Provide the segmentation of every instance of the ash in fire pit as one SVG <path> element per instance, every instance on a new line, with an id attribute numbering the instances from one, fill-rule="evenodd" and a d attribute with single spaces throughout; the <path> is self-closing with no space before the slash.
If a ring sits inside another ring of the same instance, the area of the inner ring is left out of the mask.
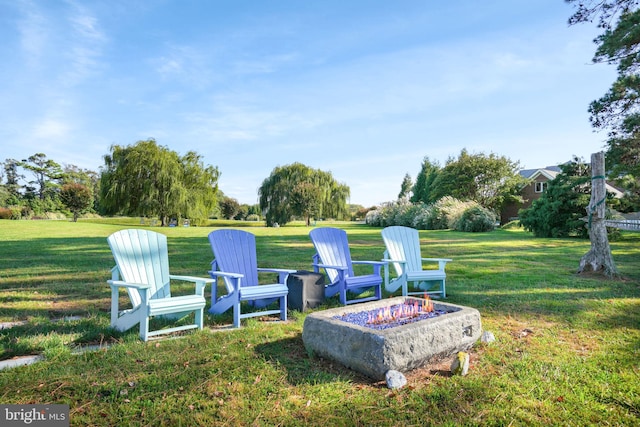
<path id="1" fill-rule="evenodd" d="M 426 294 L 425 299 L 420 300 L 414 298 L 408 299 L 399 304 L 394 305 L 372 310 L 349 313 L 345 313 L 339 316 L 335 316 L 336 319 L 372 329 L 381 330 L 395 327 L 414 322 L 439 316 L 448 313 L 443 310 L 434 310 L 432 302 Z"/>
<path id="2" fill-rule="evenodd" d="M 303 328 L 303 342 L 310 353 L 337 361 L 376 380 L 384 380 L 386 372 L 393 369 L 402 372 L 407 372 L 441 357 L 445 357 L 469 348 L 479 339 L 481 332 L 480 314 L 476 309 L 442 302 L 424 302 L 421 298 L 398 297 L 382 300 L 315 312 L 306 317 Z M 343 320 L 343 316 L 359 315 L 363 312 L 368 320 L 370 312 L 386 311 L 397 305 L 414 305 L 415 300 L 420 304 L 432 304 L 434 312 L 443 312 L 436 316 L 418 319 L 414 316 L 413 321 L 384 329 L 377 329 Z"/>

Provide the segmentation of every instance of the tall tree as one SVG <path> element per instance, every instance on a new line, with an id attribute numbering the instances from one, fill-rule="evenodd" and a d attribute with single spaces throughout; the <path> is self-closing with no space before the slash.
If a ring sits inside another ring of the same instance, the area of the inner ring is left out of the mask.
<path id="1" fill-rule="evenodd" d="M 411 203 L 416 203 L 421 202 L 427 204 L 437 201 L 433 196 L 434 189 L 433 184 L 441 169 L 441 167 L 437 161 L 433 161 L 426 157 L 422 161 L 421 169 L 416 178 L 416 181 L 412 189 L 412 195 L 410 199 Z"/>
<path id="2" fill-rule="evenodd" d="M 605 224 L 606 200 L 607 197 L 605 185 L 605 162 L 604 153 L 593 153 L 591 157 L 592 173 L 592 180 L 590 201 L 587 207 L 589 237 L 591 242 L 591 248 L 581 259 L 579 266 L 578 273 L 585 273 L 592 272 L 603 273 L 609 277 L 617 276 L 618 272 L 613 259 L 610 248 Z"/>
<path id="3" fill-rule="evenodd" d="M 445 196 L 451 196 L 462 201 L 475 201 L 484 207 L 498 213 L 505 203 L 521 201 L 520 190 L 522 186 L 526 181 L 518 172 L 520 163 L 514 162 L 503 156 L 499 156 L 492 153 L 488 156 L 482 153 L 472 154 L 463 149 L 457 159 L 449 158 L 444 168 L 439 171 L 432 185 L 430 197 L 437 200 Z"/>
<path id="4" fill-rule="evenodd" d="M 14 159 L 6 159 L 3 165 L 5 180 L 4 187 L 6 191 L 6 198 L 5 203 L 8 205 L 18 205 L 20 201 L 20 180 L 25 177 L 19 173 L 19 162 Z"/>
<path id="5" fill-rule="evenodd" d="M 618 76 L 607 93 L 590 104 L 589 109 L 591 123 L 595 130 L 608 130 L 607 150 L 606 155 L 609 175 L 630 191 L 634 192 L 637 199 L 640 194 L 640 73 L 640 13 L 638 0 L 565 0 L 576 6 L 576 10 L 569 20 L 570 24 L 589 22 L 597 19 L 599 26 L 604 32 L 593 41 L 598 45 L 592 62 L 617 65 Z"/>
<path id="6" fill-rule="evenodd" d="M 264 180 L 258 191 L 260 200 L 260 209 L 264 212 L 267 225 L 271 226 L 277 223 L 283 225 L 292 220 L 294 216 L 305 217 L 313 212 L 318 216 L 331 217 L 340 219 L 348 216 L 348 207 L 346 202 L 350 192 L 349 188 L 344 184 L 335 181 L 331 173 L 311 168 L 301 163 L 294 163 L 289 165 L 276 167 L 272 172 L 269 177 Z M 301 183 L 306 183 L 310 185 L 298 187 L 298 193 L 294 201 L 294 189 Z M 309 203 L 314 203 L 313 207 L 307 206 L 301 202 L 306 196 Z M 321 194 L 316 206 L 316 201 L 311 196 Z M 313 189 L 315 187 L 320 190 Z"/>
<path id="7" fill-rule="evenodd" d="M 217 207 L 217 188 L 218 170 L 214 167 L 205 167 L 199 155 L 193 152 L 181 157 L 175 152 L 157 144 L 155 140 L 150 139 L 125 147 L 115 145 L 111 147 L 111 154 L 104 156 L 105 163 L 101 177 L 101 203 L 107 213 L 146 216 L 157 216 L 163 226 L 168 224 L 169 216 L 188 217 L 200 221 L 206 219 Z"/>
<path id="8" fill-rule="evenodd" d="M 410 174 L 406 173 L 403 180 L 401 185 L 401 189 L 398 195 L 398 199 L 401 200 L 406 200 L 410 199 L 411 195 L 411 190 L 413 186 L 412 180 Z"/>
<path id="9" fill-rule="evenodd" d="M 30 171 L 36 179 L 28 183 L 36 187 L 28 187 L 28 192 L 34 192 L 41 201 L 48 197 L 53 199 L 60 185 L 59 181 L 64 177 L 62 167 L 57 163 L 50 159 L 43 153 L 37 153 L 17 163 L 19 166 Z"/>

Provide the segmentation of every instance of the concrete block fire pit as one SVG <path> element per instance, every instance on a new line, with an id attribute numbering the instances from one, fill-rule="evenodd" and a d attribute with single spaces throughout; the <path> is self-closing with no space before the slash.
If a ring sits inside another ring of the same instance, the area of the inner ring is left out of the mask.
<path id="1" fill-rule="evenodd" d="M 468 349 L 479 339 L 482 332 L 480 314 L 477 309 L 441 302 L 433 301 L 433 309 L 447 313 L 438 316 L 380 330 L 373 329 L 336 318 L 351 313 L 369 312 L 395 305 L 425 300 L 411 297 L 396 297 L 383 300 L 315 312 L 306 317 L 303 327 L 303 341 L 307 350 L 314 355 L 331 359 L 341 363 L 345 366 L 377 380 L 384 380 L 386 371 L 393 370 L 406 372 L 424 365 L 430 361 Z"/>

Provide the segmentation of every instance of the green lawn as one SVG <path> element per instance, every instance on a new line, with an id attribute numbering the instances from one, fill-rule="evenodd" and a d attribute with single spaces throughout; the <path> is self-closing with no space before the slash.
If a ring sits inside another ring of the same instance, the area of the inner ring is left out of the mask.
<path id="1" fill-rule="evenodd" d="M 288 322 L 254 319 L 244 320 L 242 329 L 230 330 L 231 314 L 205 318 L 205 330 L 145 343 L 139 342 L 137 328 L 122 334 L 109 329 L 110 291 L 107 282 L 113 262 L 105 237 L 118 229 L 140 225 L 140 220 L 114 219 L 77 222 L 55 221 L 0 221 L 0 322 L 23 322 L 0 332 L 0 360 L 28 354 L 44 354 L 44 362 L 0 372 L 0 404 L 66 403 L 71 407 L 71 425 L 326 425 L 562 425 L 640 425 L 640 233 L 624 232 L 621 239 L 610 243 L 623 280 L 576 276 L 580 257 L 589 250 L 589 241 L 569 239 L 538 239 L 518 229 L 476 234 L 447 231 L 420 231 L 424 256 L 454 258 L 448 265 L 447 302 L 476 307 L 481 312 L 484 329 L 493 332 L 498 340 L 490 345 L 479 344 L 471 350 L 471 367 L 467 377 L 449 376 L 446 363 L 407 373 L 408 386 L 394 391 L 334 363 L 307 356 L 301 337 L 304 314 L 292 311 Z M 254 223 L 224 223 L 246 227 L 257 236 L 259 266 L 309 270 L 313 250 L 306 227 L 300 224 L 277 228 L 256 227 Z M 212 257 L 206 236 L 214 227 L 154 228 L 168 236 L 172 274 L 205 275 Z M 347 230 L 354 260 L 380 260 L 384 249 L 379 229 L 352 223 L 327 223 Z M 76 346 L 101 343 L 111 345 L 103 350 L 75 354 Z M 325 307 L 339 305 L 332 298 Z"/>

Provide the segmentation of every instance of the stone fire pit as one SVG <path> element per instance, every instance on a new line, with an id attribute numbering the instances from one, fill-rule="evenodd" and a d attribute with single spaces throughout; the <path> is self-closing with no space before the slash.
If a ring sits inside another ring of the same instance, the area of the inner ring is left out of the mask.
<path id="1" fill-rule="evenodd" d="M 424 365 L 431 360 L 435 360 L 468 349 L 479 339 L 482 332 L 480 314 L 477 309 L 437 301 L 433 301 L 434 310 L 447 312 L 439 316 L 381 330 L 372 329 L 334 318 L 348 313 L 355 313 L 383 308 L 411 300 L 424 301 L 420 298 L 408 297 L 396 297 L 388 299 L 315 312 L 306 317 L 303 327 L 303 341 L 306 348 L 312 354 L 337 361 L 350 368 L 377 380 L 385 380 L 385 373 L 390 370 L 406 372 Z"/>

